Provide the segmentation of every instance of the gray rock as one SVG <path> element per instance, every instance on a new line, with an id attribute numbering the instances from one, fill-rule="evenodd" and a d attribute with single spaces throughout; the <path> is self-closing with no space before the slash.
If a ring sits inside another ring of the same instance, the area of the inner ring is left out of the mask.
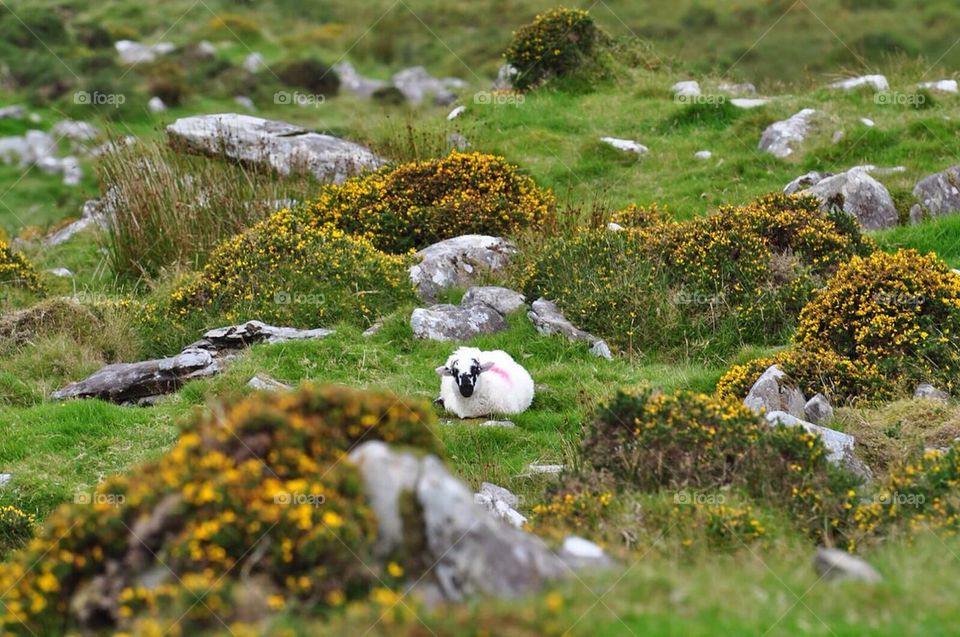
<path id="1" fill-rule="evenodd" d="M 468 487 L 451 475 L 441 461 L 431 455 L 419 458 L 411 453 L 395 452 L 380 440 L 362 444 L 350 453 L 349 458 L 359 469 L 367 499 L 376 516 L 378 525 L 377 554 L 384 557 L 402 548 L 419 551 L 424 563 L 433 565 L 427 576 L 444 600 L 459 601 L 478 595 L 514 599 L 539 591 L 548 582 L 562 578 L 569 572 L 567 565 L 537 537 L 501 522 L 476 503 L 474 495 Z M 400 499 L 405 494 L 411 494 L 420 510 L 422 541 L 411 548 L 400 512 Z"/>
<path id="2" fill-rule="evenodd" d="M 624 230 L 623 226 L 617 223 L 613 222 L 609 222 L 606 226 L 606 230 L 613 232 L 620 232 Z"/>
<path id="3" fill-rule="evenodd" d="M 447 120 L 451 121 L 461 116 L 465 112 L 467 107 L 465 105 L 461 105 L 456 107 L 450 111 L 447 116 Z"/>
<path id="4" fill-rule="evenodd" d="M 85 202 L 80 219 L 69 224 L 44 238 L 43 243 L 49 246 L 58 245 L 68 240 L 78 233 L 93 227 L 105 228 L 113 216 L 116 193 L 115 189 L 109 189 L 103 198 Z"/>
<path id="5" fill-rule="evenodd" d="M 484 482 L 479 492 L 474 495 L 474 502 L 481 506 L 495 517 L 516 528 L 522 528 L 528 519 L 514 509 L 520 504 L 518 498 L 508 490 L 493 484 Z"/>
<path id="6" fill-rule="evenodd" d="M 160 56 L 166 55 L 172 52 L 176 49 L 175 44 L 162 42 L 152 45 L 146 45 L 135 41 L 127 40 L 122 40 L 115 42 L 115 48 L 120 58 L 121 64 L 132 65 L 154 62 Z"/>
<path id="7" fill-rule="evenodd" d="M 544 335 L 562 335 L 573 341 L 585 341 L 591 344 L 590 350 L 597 356 L 612 360 L 612 354 L 604 341 L 583 330 L 576 327 L 566 319 L 555 303 L 544 298 L 540 298 L 531 305 L 531 310 L 528 315 L 538 332 Z"/>
<path id="8" fill-rule="evenodd" d="M 744 405 L 756 413 L 785 412 L 800 418 L 805 417 L 805 405 L 807 401 L 800 390 L 786 384 L 786 374 L 776 365 L 771 365 L 758 379 L 753 385 L 744 400 Z"/>
<path id="9" fill-rule="evenodd" d="M 869 119 L 871 118 L 862 117 L 859 121 L 865 126 L 868 128 L 872 128 L 876 125 L 874 121 L 875 120 Z"/>
<path id="10" fill-rule="evenodd" d="M 958 82 L 955 80 L 949 79 L 951 80 L 943 80 L 923 82 L 917 84 L 918 88 L 948 93 L 958 93 Z"/>
<path id="11" fill-rule="evenodd" d="M 575 535 L 571 535 L 565 538 L 559 553 L 560 558 L 573 569 L 577 570 L 610 566 L 612 562 L 601 547 L 590 541 Z"/>
<path id="12" fill-rule="evenodd" d="M 469 140 L 461 134 L 456 132 L 452 132 L 447 135 L 446 141 L 449 149 L 455 149 L 459 151 L 465 151 L 471 147 Z"/>
<path id="13" fill-rule="evenodd" d="M 147 108 L 150 112 L 156 114 L 161 113 L 166 111 L 167 109 L 166 105 L 160 97 L 154 96 L 148 100 Z"/>
<path id="14" fill-rule="evenodd" d="M 827 177 L 831 176 L 833 173 L 821 173 L 817 171 L 812 171 L 796 178 L 784 187 L 783 192 L 786 194 L 794 194 L 800 191 L 805 190 L 815 185 Z"/>
<path id="15" fill-rule="evenodd" d="M 704 160 L 708 160 L 712 158 L 712 152 L 708 150 L 697 151 L 693 156 L 697 159 Z"/>
<path id="16" fill-rule="evenodd" d="M 866 75 L 837 81 L 829 85 L 829 88 L 849 91 L 863 87 L 870 87 L 877 91 L 887 91 L 890 89 L 889 84 L 884 75 Z"/>
<path id="17" fill-rule="evenodd" d="M 933 400 L 941 402 L 948 402 L 951 396 L 946 392 L 936 388 L 932 385 L 928 383 L 921 383 L 916 388 L 913 397 L 915 399 L 924 399 Z"/>
<path id="18" fill-rule="evenodd" d="M 518 70 L 510 64 L 503 64 L 498 70 L 497 76 L 492 86 L 493 90 L 509 90 L 513 88 L 513 79 L 518 75 Z"/>
<path id="19" fill-rule="evenodd" d="M 849 471 L 866 482 L 872 480 L 872 472 L 867 465 L 857 458 L 854 452 L 855 440 L 852 436 L 835 430 L 808 422 L 781 411 L 775 411 L 766 414 L 767 421 L 774 426 L 780 425 L 793 427 L 800 426 L 810 433 L 820 436 L 828 452 L 828 461 Z"/>
<path id="20" fill-rule="evenodd" d="M 26 109 L 21 105 L 13 105 L 0 108 L 0 119 L 20 119 L 24 117 L 26 113 Z"/>
<path id="21" fill-rule="evenodd" d="M 410 324 L 415 338 L 443 341 L 464 341 L 483 334 L 490 334 L 505 330 L 508 326 L 503 316 L 493 308 L 483 303 L 472 303 L 474 304 L 456 306 L 447 304 L 435 305 L 428 308 L 416 308 L 411 315 Z"/>
<path id="22" fill-rule="evenodd" d="M 724 93 L 738 95 L 753 95 L 757 92 L 754 84 L 750 83 L 739 83 L 721 82 L 718 86 L 719 91 Z"/>
<path id="23" fill-rule="evenodd" d="M 369 98 L 378 90 L 389 85 L 387 81 L 367 78 L 360 75 L 352 64 L 347 61 L 343 61 L 333 66 L 333 68 L 340 80 L 340 85 L 343 90 L 354 93 L 363 97 Z"/>
<path id="24" fill-rule="evenodd" d="M 864 560 L 842 550 L 819 547 L 814 560 L 814 568 L 822 578 L 830 581 L 843 580 L 852 580 L 872 584 L 880 583 L 883 579 L 879 572 Z"/>
<path id="25" fill-rule="evenodd" d="M 69 278 L 74 276 L 73 272 L 67 268 L 61 267 L 48 269 L 47 272 L 59 277 L 64 278 Z"/>
<path id="26" fill-rule="evenodd" d="M 477 303 L 483 303 L 493 308 L 505 316 L 525 306 L 525 297 L 521 294 L 507 288 L 492 286 L 475 286 L 468 289 L 460 303 L 466 305 Z"/>
<path id="27" fill-rule="evenodd" d="M 234 161 L 268 167 L 283 175 L 304 170 L 322 181 L 342 182 L 348 177 L 363 171 L 379 168 L 386 162 L 361 145 L 327 135 L 319 134 L 285 122 L 263 119 L 255 116 L 232 113 L 194 116 L 178 119 L 165 129 L 172 146 L 197 154 L 225 157 Z"/>
<path id="28" fill-rule="evenodd" d="M 197 54 L 208 59 L 216 57 L 217 50 L 216 46 L 212 43 L 206 40 L 203 40 L 196 45 L 195 50 Z"/>
<path id="29" fill-rule="evenodd" d="M 913 191 L 914 197 L 920 202 L 911 209 L 911 221 L 918 222 L 925 216 L 935 217 L 960 212 L 960 166 L 955 166 L 926 177 L 917 183 Z"/>
<path id="30" fill-rule="evenodd" d="M 72 120 L 63 120 L 54 125 L 51 130 L 52 134 L 58 138 L 63 138 L 78 142 L 90 142 L 95 140 L 101 136 L 100 130 L 95 126 L 87 122 Z"/>
<path id="31" fill-rule="evenodd" d="M 840 205 L 844 211 L 857 219 L 863 228 L 870 230 L 884 229 L 898 224 L 898 213 L 888 190 L 879 182 L 868 174 L 867 170 L 858 167 L 843 173 L 825 178 L 805 191 L 819 198 L 824 209 L 834 205 Z"/>
<path id="32" fill-rule="evenodd" d="M 821 393 L 817 393 L 808 401 L 804 407 L 804 411 L 806 420 L 818 425 L 823 425 L 832 421 L 834 417 L 834 411 L 832 406 L 826 397 Z"/>
<path id="33" fill-rule="evenodd" d="M 671 89 L 675 96 L 682 97 L 693 97 L 701 95 L 701 89 L 699 83 L 696 81 L 681 81 L 674 84 Z"/>
<path id="34" fill-rule="evenodd" d="M 370 337 L 374 335 L 382 329 L 383 325 L 383 321 L 377 321 L 363 332 L 362 336 L 366 337 Z"/>
<path id="35" fill-rule="evenodd" d="M 463 235 L 433 244 L 421 250 L 417 254 L 421 261 L 410 268 L 410 276 L 420 298 L 427 301 L 434 301 L 439 292 L 454 287 L 468 287 L 482 273 L 500 270 L 508 264 L 510 260 L 517 252 L 515 245 L 503 238 L 482 235 Z"/>
<path id="36" fill-rule="evenodd" d="M 243 61 L 242 66 L 247 72 L 252 74 L 257 72 L 266 67 L 266 63 L 264 57 L 258 52 L 252 52 Z"/>
<path id="37" fill-rule="evenodd" d="M 634 140 L 623 139 L 611 137 L 601 137 L 600 141 L 621 151 L 634 153 L 638 155 L 643 155 L 649 152 L 649 149 L 645 146 Z"/>
<path id="38" fill-rule="evenodd" d="M 511 428 L 516 428 L 516 424 L 511 421 L 507 420 L 488 420 L 480 424 L 481 427 Z"/>
<path id="39" fill-rule="evenodd" d="M 456 94 L 450 89 L 463 86 L 462 81 L 454 79 L 440 79 L 432 77 L 423 66 L 416 66 L 401 71 L 393 75 L 392 83 L 405 97 L 411 104 L 419 104 L 427 97 L 432 95 L 434 102 L 439 105 L 448 105 L 456 101 Z"/>
<path id="40" fill-rule="evenodd" d="M 270 343 L 311 338 L 320 338 L 333 334 L 331 330 L 318 329 L 310 330 L 271 326 L 258 321 L 250 321 L 244 324 L 215 329 L 205 333 L 202 339 L 188 346 L 177 356 L 134 363 L 119 363 L 106 366 L 85 379 L 71 384 L 53 393 L 50 399 L 97 398 L 121 404 L 135 403 L 152 404 L 159 396 L 175 391 L 187 381 L 216 375 L 237 350 L 256 343 Z"/>
<path id="41" fill-rule="evenodd" d="M 565 469 L 565 465 L 559 464 L 544 464 L 532 463 L 527 466 L 528 475 L 556 475 L 561 473 Z"/>
<path id="42" fill-rule="evenodd" d="M 0 473 L 0 487 L 4 487 L 10 483 L 12 479 L 12 474 L 8 473 Z"/>
<path id="43" fill-rule="evenodd" d="M 263 373 L 258 373 L 248 381 L 247 386 L 258 391 L 269 391 L 274 392 L 291 390 L 292 386 L 283 383 Z"/>
<path id="44" fill-rule="evenodd" d="M 770 100 L 766 98 L 733 98 L 729 100 L 732 105 L 738 108 L 747 110 L 766 105 Z"/>
<path id="45" fill-rule="evenodd" d="M 759 149 L 780 158 L 784 158 L 793 154 L 795 146 L 803 142 L 809 133 L 810 127 L 810 120 L 817 111 L 808 108 L 800 111 L 786 120 L 779 121 L 772 124 L 763 132 L 759 144 Z"/>

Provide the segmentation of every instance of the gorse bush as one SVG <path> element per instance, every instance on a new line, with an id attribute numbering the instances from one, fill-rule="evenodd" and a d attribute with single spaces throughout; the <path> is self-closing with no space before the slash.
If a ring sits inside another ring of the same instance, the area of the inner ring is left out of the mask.
<path id="1" fill-rule="evenodd" d="M 266 612 L 302 602 L 305 611 L 318 614 L 364 597 L 404 572 L 400 565 L 379 565 L 371 553 L 377 525 L 365 502 L 357 470 L 342 457 L 359 441 L 376 440 L 437 451 L 427 405 L 409 404 L 393 396 L 334 388 L 304 388 L 295 393 L 266 394 L 223 405 L 193 420 L 169 454 L 127 476 L 107 480 L 83 504 L 65 505 L 51 515 L 42 531 L 14 561 L 0 566 L 0 582 L 6 592 L 1 616 L 6 635 L 40 635 L 113 630 L 142 634 L 143 622 L 166 614 L 187 635 L 234 621 L 242 614 L 251 595 Z M 157 573 L 163 574 L 149 586 L 142 582 Z"/>
<path id="2" fill-rule="evenodd" d="M 513 82 L 516 88 L 526 90 L 554 77 L 562 77 L 579 69 L 594 58 L 604 37 L 586 10 L 557 8 L 537 16 L 531 23 L 517 30 L 510 45 L 504 55 L 507 62 L 516 68 L 518 72 Z"/>
<path id="3" fill-rule="evenodd" d="M 515 282 L 531 298 L 546 296 L 555 300 L 571 320 L 625 350 L 682 349 L 687 353 L 722 355 L 744 343 L 777 343 L 786 338 L 812 291 L 820 287 L 842 262 L 873 249 L 869 241 L 861 236 L 856 226 L 838 214 L 821 212 L 813 199 L 778 194 L 763 198 L 746 207 L 723 207 L 717 214 L 681 223 L 665 221 L 660 210 L 632 207 L 616 213 L 610 219 L 625 227 L 624 231 L 585 230 L 549 239 L 535 250 L 528 250 L 515 270 Z"/>
<path id="4" fill-rule="evenodd" d="M 379 249 L 393 253 L 404 253 L 439 240 L 470 233 L 510 235 L 527 228 L 539 228 L 553 215 L 555 204 L 552 194 L 540 190 L 532 179 L 519 173 L 518 169 L 501 157 L 479 153 L 463 153 L 455 151 L 440 159 L 411 162 L 352 179 L 343 184 L 324 187 L 309 208 L 318 223 L 330 223 L 351 234 L 368 239 Z"/>
<path id="5" fill-rule="evenodd" d="M 732 368 L 721 378 L 717 389 L 720 394 L 743 398 L 764 369 L 775 362 L 808 396 L 821 391 L 835 401 L 878 401 L 909 395 L 919 382 L 929 382 L 948 391 L 958 388 L 957 376 L 960 371 L 960 277 L 934 255 L 923 256 L 914 251 L 902 251 L 892 254 L 879 251 L 865 257 L 855 257 L 841 267 L 823 290 L 816 295 L 802 311 L 792 350 Z"/>
<path id="6" fill-rule="evenodd" d="M 6 559 L 9 553 L 22 547 L 32 538 L 36 528 L 36 521 L 34 516 L 25 512 L 14 506 L 0 506 L 0 559 Z"/>
<path id="7" fill-rule="evenodd" d="M 190 276 L 171 293 L 169 298 L 154 311 L 148 310 L 147 321 L 158 322 L 157 328 L 168 322 L 187 330 L 184 338 L 195 338 L 197 329 L 213 320 L 232 322 L 254 318 L 276 324 L 303 327 L 320 327 L 342 322 L 365 326 L 404 303 L 415 299 L 408 272 L 409 257 L 386 254 L 376 249 L 367 239 L 351 236 L 331 225 L 320 225 L 302 209 L 280 210 L 250 229 L 222 243 L 211 255 L 203 270 Z"/>
<path id="8" fill-rule="evenodd" d="M 203 264 L 216 245 L 267 216 L 276 209 L 277 202 L 302 198 L 317 187 L 316 181 L 304 175 L 281 177 L 270 172 L 178 153 L 164 145 L 141 142 L 104 155 L 98 166 L 100 180 L 112 186 L 104 196 L 114 211 L 106 236 L 106 245 L 113 270 L 119 275 L 130 278 L 154 277 L 165 267 L 183 265 L 195 267 Z"/>
<path id="9" fill-rule="evenodd" d="M 786 510 L 804 531 L 815 537 L 837 539 L 844 531 L 846 506 L 855 494 L 851 489 L 859 480 L 828 463 L 826 450 L 819 438 L 800 427 L 772 426 L 738 402 L 685 391 L 666 394 L 646 390 L 635 393 L 618 393 L 611 403 L 598 411 L 581 446 L 584 470 L 607 474 L 613 477 L 619 489 L 652 492 L 666 490 L 684 494 L 689 489 L 715 491 L 722 488 L 737 488 L 760 502 Z"/>
<path id="10" fill-rule="evenodd" d="M 6 241 L 0 239 L 0 286 L 11 286 L 34 292 L 42 292 L 44 288 L 40 280 L 39 275 L 30 263 L 21 254 L 14 252 Z"/>

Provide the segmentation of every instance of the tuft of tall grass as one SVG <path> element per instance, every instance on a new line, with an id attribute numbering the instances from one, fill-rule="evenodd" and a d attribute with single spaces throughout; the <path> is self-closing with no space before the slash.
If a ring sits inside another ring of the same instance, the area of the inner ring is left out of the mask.
<path id="1" fill-rule="evenodd" d="M 242 231 L 276 210 L 307 198 L 317 191 L 319 184 L 312 176 L 305 174 L 278 175 L 265 169 L 252 166 L 240 166 L 215 159 L 183 155 L 159 142 L 144 142 L 120 148 L 103 156 L 96 167 L 112 211 L 105 235 L 105 245 L 111 267 L 118 277 L 136 280 L 154 278 L 164 269 L 179 267 L 196 268 L 202 266 L 213 247 L 221 241 Z"/>

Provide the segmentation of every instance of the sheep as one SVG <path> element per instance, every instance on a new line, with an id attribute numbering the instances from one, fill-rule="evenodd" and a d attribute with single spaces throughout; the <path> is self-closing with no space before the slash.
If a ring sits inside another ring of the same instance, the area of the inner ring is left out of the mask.
<path id="1" fill-rule="evenodd" d="M 435 368 L 441 379 L 440 398 L 435 402 L 461 418 L 472 418 L 497 414 L 520 414 L 529 407 L 534 397 L 534 383 L 528 372 L 505 351 L 482 351 L 478 348 L 460 347 L 448 359 L 445 365 Z"/>

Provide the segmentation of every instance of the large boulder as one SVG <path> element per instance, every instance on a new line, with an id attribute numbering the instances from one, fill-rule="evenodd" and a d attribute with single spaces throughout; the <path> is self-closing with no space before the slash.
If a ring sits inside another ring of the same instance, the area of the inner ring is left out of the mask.
<path id="1" fill-rule="evenodd" d="M 268 325 L 259 321 L 249 321 L 243 324 L 208 330 L 201 339 L 188 346 L 176 356 L 133 363 L 117 363 L 106 366 L 85 379 L 71 384 L 53 393 L 51 399 L 97 398 L 121 404 L 150 404 L 162 395 L 175 391 L 189 380 L 217 375 L 238 350 L 256 343 L 273 343 L 286 341 L 322 338 L 333 334 L 333 330 L 321 329 L 303 330 Z"/>
<path id="2" fill-rule="evenodd" d="M 192 116 L 178 119 L 166 129 L 171 145 L 188 152 L 213 156 L 222 156 L 234 161 L 268 167 L 283 175 L 305 170 L 320 180 L 338 183 L 360 172 L 379 168 L 386 162 L 364 146 L 332 136 L 312 132 L 293 124 L 236 113 Z"/>
<path id="3" fill-rule="evenodd" d="M 515 245 L 503 238 L 482 235 L 462 235 L 433 244 L 417 252 L 420 262 L 410 268 L 410 277 L 420 299 L 434 302 L 439 292 L 454 287 L 468 287 L 482 273 L 499 270 L 506 266 L 517 251 Z"/>
<path id="4" fill-rule="evenodd" d="M 869 230 L 884 229 L 898 224 L 898 214 L 890 193 L 885 186 L 871 176 L 866 168 L 858 167 L 842 173 L 824 178 L 814 185 L 804 191 L 820 199 L 824 208 L 837 205 L 847 213 L 856 218 L 862 227 Z"/>
<path id="5" fill-rule="evenodd" d="M 804 418 L 806 400 L 802 392 L 797 388 L 790 385 L 786 380 L 786 374 L 776 365 L 771 365 L 759 378 L 753 385 L 744 401 L 744 405 L 756 413 L 785 412 L 800 418 Z"/>
<path id="6" fill-rule="evenodd" d="M 435 104 L 440 105 L 449 105 L 457 99 L 455 91 L 465 87 L 466 83 L 457 78 L 445 78 L 441 79 L 432 77 L 424 67 L 417 66 L 400 71 L 392 76 L 392 85 L 403 94 L 407 101 L 413 104 L 420 104 L 427 96 L 432 96 Z"/>
<path id="7" fill-rule="evenodd" d="M 525 306 L 525 297 L 518 292 L 506 288 L 494 286 L 474 286 L 467 290 L 461 302 L 464 306 L 475 303 L 483 303 L 493 308 L 505 316 Z"/>
<path id="8" fill-rule="evenodd" d="M 804 109 L 787 119 L 773 123 L 763 132 L 759 144 L 759 149 L 780 158 L 789 157 L 794 151 L 794 146 L 805 141 L 810 129 L 810 120 L 817 111 L 809 109 Z"/>
<path id="9" fill-rule="evenodd" d="M 926 177 L 916 184 L 913 193 L 919 203 L 913 206 L 910 212 L 911 220 L 915 222 L 920 221 L 925 216 L 935 217 L 960 212 L 960 166 L 955 166 Z"/>
<path id="10" fill-rule="evenodd" d="M 442 599 L 458 601 L 478 595 L 506 598 L 518 598 L 539 591 L 546 583 L 563 578 L 570 572 L 569 566 L 537 537 L 496 519 L 476 503 L 474 494 L 464 483 L 452 476 L 440 460 L 431 455 L 421 457 L 412 453 L 395 451 L 383 442 L 371 441 L 356 447 L 349 455 L 349 460 L 358 466 L 369 505 L 375 512 L 378 525 L 377 551 L 382 557 L 398 551 L 406 551 L 418 555 L 424 564 L 433 565 L 419 585 L 422 590 L 432 590 Z M 406 498 L 410 498 L 421 519 L 412 526 L 401 513 Z"/>
<path id="11" fill-rule="evenodd" d="M 563 314 L 555 303 L 544 298 L 540 298 L 531 305 L 531 310 L 527 315 L 539 333 L 546 335 L 562 335 L 573 341 L 584 341 L 590 344 L 590 349 L 596 356 L 612 360 L 612 354 L 606 342 L 591 334 L 574 326 Z"/>
<path id="12" fill-rule="evenodd" d="M 435 305 L 428 308 L 418 308 L 413 311 L 410 321 L 411 328 L 416 338 L 443 341 L 465 341 L 484 334 L 490 334 L 505 330 L 508 326 L 502 314 L 485 303 L 478 302 L 459 306 L 445 304 Z"/>

